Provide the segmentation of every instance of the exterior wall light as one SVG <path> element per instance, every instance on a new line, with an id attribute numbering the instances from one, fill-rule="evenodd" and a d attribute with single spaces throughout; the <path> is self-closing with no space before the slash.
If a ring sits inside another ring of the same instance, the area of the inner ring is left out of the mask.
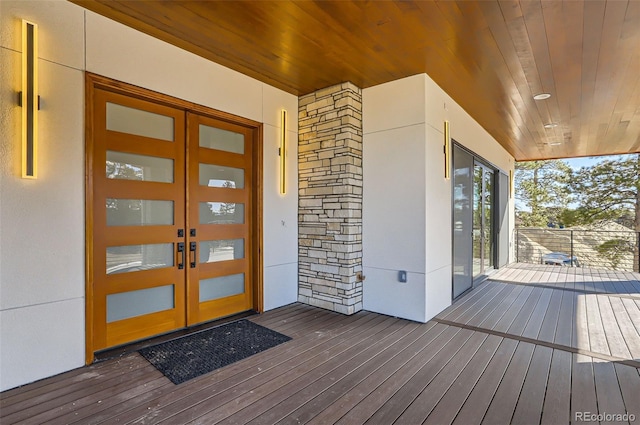
<path id="1" fill-rule="evenodd" d="M 514 193 L 514 171 L 515 170 L 511 169 L 509 171 L 509 198 L 513 198 L 512 197 Z"/>
<path id="2" fill-rule="evenodd" d="M 444 162 L 445 160 L 444 167 L 444 175 L 445 179 L 450 179 L 451 171 L 451 149 L 450 144 L 451 146 L 450 126 L 449 121 L 445 120 L 444 123 Z"/>
<path id="3" fill-rule="evenodd" d="M 38 131 L 37 118 L 39 106 L 38 85 L 38 54 L 37 37 L 38 29 L 36 24 L 22 19 L 22 90 L 19 94 L 19 104 L 22 108 L 22 177 L 33 179 L 37 178 L 37 153 Z"/>
<path id="4" fill-rule="evenodd" d="M 280 193 L 285 195 L 286 191 L 286 136 L 287 130 L 286 126 L 287 118 L 287 111 L 284 109 L 282 109 L 280 115 L 281 124 L 280 145 L 279 149 L 280 169 Z"/>

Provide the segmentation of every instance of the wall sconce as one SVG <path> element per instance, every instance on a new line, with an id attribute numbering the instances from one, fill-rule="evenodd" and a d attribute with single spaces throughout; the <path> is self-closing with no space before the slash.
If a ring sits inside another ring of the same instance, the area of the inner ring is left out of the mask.
<path id="1" fill-rule="evenodd" d="M 444 120 L 444 125 L 444 175 L 445 179 L 450 179 L 451 169 L 451 150 L 450 146 L 451 142 L 450 131 L 450 126 L 449 121 Z"/>
<path id="2" fill-rule="evenodd" d="M 280 193 L 285 195 L 286 191 L 286 136 L 287 130 L 286 126 L 287 118 L 287 110 L 282 109 L 280 115 L 281 123 L 280 145 L 279 149 L 280 167 Z"/>
<path id="3" fill-rule="evenodd" d="M 19 94 L 19 104 L 22 108 L 22 177 L 35 179 L 37 175 L 37 141 L 38 137 L 37 114 L 39 107 L 38 84 L 38 55 L 37 36 L 38 30 L 37 25 L 22 19 L 22 90 Z"/>
<path id="4" fill-rule="evenodd" d="M 511 168 L 509 171 L 509 198 L 512 198 L 514 190 L 514 172 Z"/>

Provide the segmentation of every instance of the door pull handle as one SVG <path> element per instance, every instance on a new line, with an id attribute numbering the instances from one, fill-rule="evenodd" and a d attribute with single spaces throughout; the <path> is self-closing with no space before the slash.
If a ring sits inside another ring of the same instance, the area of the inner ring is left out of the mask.
<path id="1" fill-rule="evenodd" d="M 191 268 L 195 268 L 196 266 L 196 242 L 190 242 L 190 266 Z"/>
<path id="2" fill-rule="evenodd" d="M 178 254 L 181 254 L 180 262 L 178 264 L 178 269 L 182 269 L 184 268 L 185 254 L 185 247 L 184 242 L 179 242 L 177 245 L 177 250 Z"/>

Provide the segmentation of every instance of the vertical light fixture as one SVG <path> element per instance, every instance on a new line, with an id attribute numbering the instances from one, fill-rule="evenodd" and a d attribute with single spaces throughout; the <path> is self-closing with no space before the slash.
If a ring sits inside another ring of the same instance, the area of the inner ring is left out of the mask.
<path id="1" fill-rule="evenodd" d="M 445 120 L 444 123 L 444 168 L 444 175 L 445 179 L 450 179 L 451 169 L 450 157 L 451 153 L 450 142 L 451 144 L 450 130 L 450 126 L 449 121 Z"/>
<path id="2" fill-rule="evenodd" d="M 22 108 L 22 177 L 35 179 L 37 176 L 37 141 L 38 139 L 37 112 L 39 108 L 38 83 L 38 71 L 37 60 L 38 56 L 37 35 L 37 25 L 22 19 L 22 90 L 20 94 L 20 104 Z"/>
<path id="3" fill-rule="evenodd" d="M 279 149 L 280 165 L 280 193 L 285 195 L 286 191 L 286 136 L 287 130 L 286 126 L 287 118 L 287 111 L 284 109 L 282 109 L 280 115 L 281 124 L 280 145 Z"/>
<path id="4" fill-rule="evenodd" d="M 514 189 L 514 173 L 513 169 L 510 169 L 509 172 L 509 198 L 512 198 Z"/>

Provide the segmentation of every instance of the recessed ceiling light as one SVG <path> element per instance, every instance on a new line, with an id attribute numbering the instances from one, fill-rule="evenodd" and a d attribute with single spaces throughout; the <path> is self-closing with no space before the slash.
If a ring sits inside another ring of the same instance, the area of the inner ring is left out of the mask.
<path id="1" fill-rule="evenodd" d="M 553 143 L 548 143 L 548 145 L 552 146 L 556 146 L 561 145 L 561 142 L 551 142 Z"/>
<path id="2" fill-rule="evenodd" d="M 543 100 L 547 99 L 551 97 L 551 94 L 547 93 L 540 93 L 533 96 L 534 101 L 535 100 Z"/>
<path id="3" fill-rule="evenodd" d="M 544 128 L 549 129 L 557 127 L 559 125 L 556 123 L 546 123 L 548 124 L 544 124 Z"/>

